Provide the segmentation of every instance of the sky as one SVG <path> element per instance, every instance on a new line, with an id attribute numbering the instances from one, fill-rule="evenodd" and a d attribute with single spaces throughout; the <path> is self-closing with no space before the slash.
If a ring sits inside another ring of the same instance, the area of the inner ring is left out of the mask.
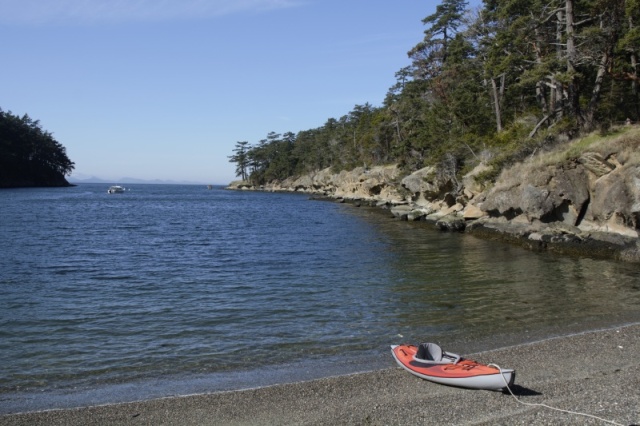
<path id="1" fill-rule="evenodd" d="M 388 89 L 395 83 L 395 73 L 410 63 L 406 52 L 423 39 L 422 19 L 436 10 L 437 0 L 0 0 L 0 32 L 2 64 L 0 83 L 0 108 L 18 115 L 28 114 L 66 148 L 67 154 L 76 166 L 71 178 L 82 179 L 93 176 L 119 183 L 124 178 L 222 184 L 236 180 L 234 164 L 228 161 L 238 140 L 256 144 L 270 132 L 297 132 L 322 126 L 330 118 L 339 118 L 361 104 L 381 105 Z"/>

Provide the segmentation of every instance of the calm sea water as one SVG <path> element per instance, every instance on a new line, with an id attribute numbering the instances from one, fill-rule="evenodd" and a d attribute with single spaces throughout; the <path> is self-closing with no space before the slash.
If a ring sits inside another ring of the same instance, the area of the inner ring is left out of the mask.
<path id="1" fill-rule="evenodd" d="M 441 233 L 424 224 L 395 221 L 378 210 L 310 200 L 305 195 L 237 192 L 201 186 L 159 185 L 133 185 L 123 194 L 107 195 L 105 185 L 85 184 L 70 188 L 0 190 L 0 413 L 56 408 L 250 387 L 393 366 L 387 345 L 402 342 L 437 341 L 450 350 L 462 354 L 551 336 L 640 320 L 640 269 L 637 265 L 536 253 L 462 234 Z"/>

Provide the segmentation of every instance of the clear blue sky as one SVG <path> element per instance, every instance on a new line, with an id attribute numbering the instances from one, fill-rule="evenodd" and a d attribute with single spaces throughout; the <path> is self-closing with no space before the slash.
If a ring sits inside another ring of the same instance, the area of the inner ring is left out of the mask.
<path id="1" fill-rule="evenodd" d="M 344 116 L 357 104 L 380 105 L 389 87 L 395 83 L 394 73 L 410 63 L 405 53 L 422 39 L 424 27 L 420 20 L 435 11 L 437 0 L 60 0 L 0 0 L 0 30 L 2 65 L 0 84 L 0 108 L 18 115 L 28 113 L 66 147 L 69 158 L 76 163 L 75 177 L 95 176 L 116 181 L 126 177 L 224 184 L 235 179 L 234 165 L 227 160 L 237 141 L 257 142 L 271 132 L 296 132 L 321 126 L 328 118 Z"/>

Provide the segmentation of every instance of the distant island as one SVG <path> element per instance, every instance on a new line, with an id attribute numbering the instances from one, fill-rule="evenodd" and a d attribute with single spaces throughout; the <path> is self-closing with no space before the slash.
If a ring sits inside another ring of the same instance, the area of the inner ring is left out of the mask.
<path id="1" fill-rule="evenodd" d="M 57 187 L 72 186 L 65 178 L 74 168 L 74 163 L 67 156 L 65 147 L 55 140 L 51 133 L 42 129 L 38 120 L 34 120 L 26 114 L 21 117 L 13 114 L 9 111 L 5 112 L 0 107 L 0 188 L 33 187 Z"/>
<path id="2" fill-rule="evenodd" d="M 111 179 L 95 176 L 77 175 L 73 174 L 66 179 L 72 184 L 111 184 L 115 183 L 122 184 L 140 184 L 149 185 L 158 184 L 162 185 L 166 184 L 173 185 L 199 185 L 208 186 L 209 183 L 202 181 L 179 180 L 165 179 L 144 179 L 132 177 L 121 177 L 117 179 Z M 217 186 L 225 186 L 222 184 L 213 184 Z"/>

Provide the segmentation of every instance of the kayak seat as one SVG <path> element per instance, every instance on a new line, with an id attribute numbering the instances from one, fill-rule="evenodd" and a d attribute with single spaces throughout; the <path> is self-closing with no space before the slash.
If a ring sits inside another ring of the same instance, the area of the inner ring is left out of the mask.
<path id="1" fill-rule="evenodd" d="M 415 361 L 432 364 L 456 364 L 460 359 L 459 355 L 443 351 L 441 347 L 434 343 L 421 343 L 418 347 L 417 351 L 413 358 Z"/>
<path id="2" fill-rule="evenodd" d="M 418 350 L 416 354 L 416 358 L 429 361 L 433 361 L 438 362 L 442 360 L 442 354 L 443 352 L 441 347 L 436 344 L 432 343 L 423 343 L 419 345 Z"/>

